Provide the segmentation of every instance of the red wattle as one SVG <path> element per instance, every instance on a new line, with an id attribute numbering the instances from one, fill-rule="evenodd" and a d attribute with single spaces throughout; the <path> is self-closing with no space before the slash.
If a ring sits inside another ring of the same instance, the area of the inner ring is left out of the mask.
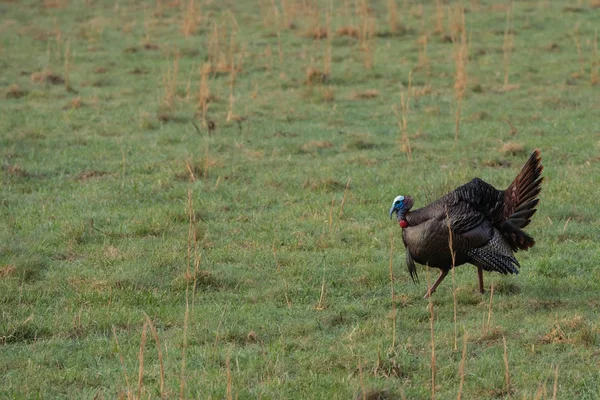
<path id="1" fill-rule="evenodd" d="M 407 228 L 408 226 L 408 222 L 405 220 L 403 219 L 399 221 L 399 224 L 401 228 Z"/>

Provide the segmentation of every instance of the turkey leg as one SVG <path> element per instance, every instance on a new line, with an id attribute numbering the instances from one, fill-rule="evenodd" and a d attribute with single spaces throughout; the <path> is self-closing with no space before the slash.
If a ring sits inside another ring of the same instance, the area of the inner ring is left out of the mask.
<path id="1" fill-rule="evenodd" d="M 429 289 L 423 298 L 429 298 L 434 291 L 435 293 L 435 291 L 438 286 L 444 279 L 448 273 L 448 271 L 446 270 L 441 270 L 440 274 L 438 278 L 431 288 L 429 288 Z"/>
<path id="2" fill-rule="evenodd" d="M 481 294 L 485 294 L 485 290 L 483 284 L 483 272 L 481 267 L 477 267 L 478 269 L 478 273 L 479 289 Z"/>

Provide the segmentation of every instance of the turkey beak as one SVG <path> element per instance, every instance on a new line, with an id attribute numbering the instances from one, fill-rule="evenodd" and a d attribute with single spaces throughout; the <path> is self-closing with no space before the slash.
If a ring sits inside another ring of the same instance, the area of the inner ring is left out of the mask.
<path id="1" fill-rule="evenodd" d="M 398 210 L 395 208 L 394 204 L 391 208 L 389 214 L 391 220 L 394 213 L 395 211 L 397 214 Z"/>

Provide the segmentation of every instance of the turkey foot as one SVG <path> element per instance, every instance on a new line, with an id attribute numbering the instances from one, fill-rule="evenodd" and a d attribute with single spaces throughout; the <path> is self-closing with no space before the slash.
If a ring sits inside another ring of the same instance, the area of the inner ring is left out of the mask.
<path id="1" fill-rule="evenodd" d="M 441 270 L 440 274 L 438 278 L 431 288 L 427 291 L 423 298 L 426 299 L 430 297 L 432 293 L 434 293 L 436 289 L 439 285 L 444 279 L 448 273 L 448 271 L 446 270 Z"/>

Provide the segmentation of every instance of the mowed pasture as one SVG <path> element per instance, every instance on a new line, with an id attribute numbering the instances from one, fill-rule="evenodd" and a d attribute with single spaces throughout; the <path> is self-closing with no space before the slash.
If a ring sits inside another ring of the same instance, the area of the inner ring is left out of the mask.
<path id="1" fill-rule="evenodd" d="M 598 40 L 600 4 L 597 0 L 545 1 L 276 0 L 272 1 L 138 0 L 0 1 L 0 398 L 429 399 L 597 399 L 600 395 L 600 206 L 600 90 Z M 516 254 L 523 268 L 517 277 L 485 273 L 487 294 L 479 295 L 475 266 L 458 267 L 428 302 L 421 297 L 438 271 L 419 267 L 421 282 L 413 285 L 406 269 L 400 227 L 387 214 L 395 195 L 412 195 L 417 209 L 476 176 L 505 189 L 534 149 L 541 149 L 545 178 L 538 212 L 527 230 L 538 241 L 533 250 Z"/>

